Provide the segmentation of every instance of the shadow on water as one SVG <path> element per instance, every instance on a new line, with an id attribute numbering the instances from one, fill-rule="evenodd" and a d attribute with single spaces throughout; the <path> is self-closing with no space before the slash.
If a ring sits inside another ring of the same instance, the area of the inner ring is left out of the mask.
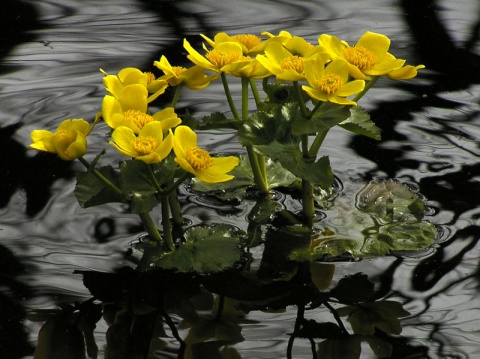
<path id="1" fill-rule="evenodd" d="M 439 96 L 445 92 L 463 90 L 480 83 L 480 55 L 473 52 L 474 47 L 480 40 L 480 14 L 463 46 L 456 44 L 439 17 L 437 1 L 432 0 L 419 2 L 405 0 L 399 1 L 404 11 L 404 18 L 416 43 L 417 63 L 422 63 L 433 72 L 428 79 L 432 82 L 425 85 L 397 84 L 398 88 L 414 94 L 413 99 L 381 102 L 371 115 L 375 122 L 382 130 L 382 141 L 393 141 L 399 145 L 395 148 L 383 148 L 381 144 L 365 137 L 358 136 L 352 137 L 351 146 L 361 157 L 368 158 L 378 166 L 364 175 L 367 181 L 383 171 L 389 179 L 396 177 L 401 170 L 410 169 L 418 171 L 422 161 L 408 159 L 405 154 L 414 150 L 409 144 L 401 145 L 409 138 L 395 129 L 399 121 L 413 121 L 412 113 L 425 111 L 426 106 L 448 110 L 458 109 L 465 104 Z M 430 176 L 422 178 L 418 183 L 422 193 L 431 201 L 438 204 L 440 208 L 454 214 L 449 224 L 454 224 L 461 215 L 477 208 L 480 189 L 476 180 L 480 174 L 480 162 L 459 165 L 458 169 L 453 172 L 453 165 L 445 164 L 449 157 L 438 159 L 439 163 L 426 163 Z M 416 290 L 421 292 L 430 290 L 447 274 L 456 269 L 468 252 L 474 248 L 480 239 L 478 226 L 471 225 L 456 232 L 450 240 L 439 244 L 434 253 L 418 263 L 414 271 L 412 286 Z M 432 136 L 440 136 L 449 143 L 448 135 L 451 134 L 472 140 L 472 134 L 451 125 L 452 120 L 456 123 L 469 123 L 479 112 L 467 113 L 456 111 L 458 118 L 447 121 L 441 118 L 429 117 L 441 130 L 430 131 Z M 463 246 L 454 256 L 447 257 L 446 253 L 451 245 L 459 240 Z M 393 278 L 384 278 L 387 287 Z M 452 168 L 452 172 L 442 173 L 444 168 Z M 422 131 L 429 131 L 422 127 Z"/>

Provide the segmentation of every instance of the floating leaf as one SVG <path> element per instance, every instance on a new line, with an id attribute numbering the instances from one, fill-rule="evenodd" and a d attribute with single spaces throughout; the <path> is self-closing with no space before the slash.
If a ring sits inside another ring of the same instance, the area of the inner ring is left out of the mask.
<path id="1" fill-rule="evenodd" d="M 240 240 L 233 227 L 222 224 L 208 227 L 204 226 L 190 227 L 185 233 L 185 242 L 180 246 L 171 252 L 165 252 L 151 258 L 152 265 L 167 269 L 176 269 L 182 272 L 186 272 L 195 271 L 201 273 L 207 273 L 224 270 L 233 266 L 237 262 L 241 260 L 243 253 L 240 247 Z"/>
<path id="2" fill-rule="evenodd" d="M 381 139 L 380 131 L 373 121 L 371 121 L 370 116 L 362 107 L 356 106 L 350 107 L 350 116 L 344 121 L 339 123 L 339 126 L 351 132 L 369 137 L 377 140 Z"/>
<path id="3" fill-rule="evenodd" d="M 310 265 L 310 270 L 312 281 L 319 290 L 326 290 L 330 286 L 335 270 L 335 265 L 331 264 L 312 262 Z"/>
<path id="4" fill-rule="evenodd" d="M 404 221 L 412 216 L 417 220 L 421 220 L 424 215 L 424 205 L 420 198 L 405 185 L 390 179 L 381 181 L 372 181 L 368 184 L 358 193 L 356 205 L 360 210 L 374 215 L 381 220 L 388 223 L 396 221 Z"/>

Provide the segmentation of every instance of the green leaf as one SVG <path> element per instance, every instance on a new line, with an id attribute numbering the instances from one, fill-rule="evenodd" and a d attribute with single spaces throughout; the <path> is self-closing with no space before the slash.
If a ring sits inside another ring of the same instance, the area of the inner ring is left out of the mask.
<path id="1" fill-rule="evenodd" d="M 319 290 L 326 290 L 330 285 L 332 281 L 335 270 L 335 265 L 331 264 L 314 262 L 310 262 L 310 270 L 312 281 Z"/>
<path id="2" fill-rule="evenodd" d="M 155 195 L 157 192 L 154 182 L 147 164 L 142 161 L 136 160 L 129 160 L 120 162 L 121 174 L 125 192 L 131 200 L 130 211 L 135 214 L 149 212 L 157 205 L 158 201 Z"/>
<path id="3" fill-rule="evenodd" d="M 354 106 L 350 108 L 351 115 L 344 121 L 339 123 L 339 126 L 351 132 L 369 137 L 377 140 L 381 140 L 380 130 L 370 118 L 370 116 L 362 107 Z"/>
<path id="4" fill-rule="evenodd" d="M 312 116 L 310 119 L 299 117 L 295 118 L 292 127 L 292 133 L 297 136 L 305 134 L 313 134 L 319 132 L 327 131 L 331 128 L 348 119 L 351 114 L 350 111 L 350 107 L 338 105 L 331 103 L 324 103 Z"/>
<path id="5" fill-rule="evenodd" d="M 259 145 L 255 146 L 261 153 L 275 160 L 278 160 L 284 168 L 288 170 L 297 177 L 307 180 L 314 186 L 319 187 L 329 192 L 333 185 L 334 176 L 330 166 L 329 158 L 326 156 L 322 157 L 314 162 L 306 161 L 296 144 L 283 144 L 276 141 L 266 145 Z"/>
<path id="6" fill-rule="evenodd" d="M 285 103 L 287 104 L 270 106 L 269 112 L 259 111 L 255 112 L 249 119 L 243 122 L 243 126 L 239 128 L 239 140 L 244 145 L 266 145 L 274 141 L 284 144 L 297 144 L 301 141 L 298 137 L 292 136 L 291 125 L 293 121 L 298 120 L 303 116 L 297 103 Z"/>
<path id="7" fill-rule="evenodd" d="M 201 130 L 218 129 L 238 129 L 240 122 L 234 119 L 228 119 L 224 114 L 219 112 L 215 112 L 210 115 L 203 117 L 200 123 L 197 124 L 197 129 Z"/>
<path id="8" fill-rule="evenodd" d="M 393 348 L 391 344 L 384 340 L 376 336 L 366 336 L 365 339 L 374 353 L 377 358 L 391 358 L 393 350 Z"/>
<path id="9" fill-rule="evenodd" d="M 223 270 L 234 266 L 243 256 L 243 252 L 240 247 L 240 240 L 238 235 L 233 227 L 222 224 L 212 226 L 200 226 L 188 228 L 185 234 L 185 242 L 173 251 L 161 253 L 151 258 L 151 262 L 155 266 L 167 269 L 177 269 L 178 271 L 185 272 L 195 271 L 199 273 L 209 273 Z"/>
<path id="10" fill-rule="evenodd" d="M 240 163 L 229 173 L 235 176 L 233 180 L 221 183 L 213 184 L 207 184 L 198 180 L 194 177 L 191 182 L 191 187 L 194 191 L 213 195 L 221 201 L 243 200 L 247 195 L 246 189 L 255 185 L 249 159 L 247 155 L 239 155 Z M 265 158 L 266 169 L 267 173 L 267 182 L 270 189 L 280 187 L 290 187 L 299 179 L 289 171 L 282 167 L 280 163 L 269 158 Z"/>
<path id="11" fill-rule="evenodd" d="M 356 207 L 363 211 L 371 214 L 386 223 L 390 223 L 398 221 L 403 221 L 413 218 L 420 221 L 423 217 L 425 208 L 423 203 L 420 198 L 405 185 L 390 179 L 381 181 L 372 181 L 368 184 L 358 193 Z"/>
<path id="12" fill-rule="evenodd" d="M 125 202 L 124 197 L 116 192 L 108 185 L 90 171 L 78 172 L 76 176 L 77 181 L 75 189 L 75 195 L 80 205 L 84 208 L 95 206 L 107 203 L 118 202 Z M 114 170 L 110 165 L 96 169 L 98 172 L 112 183 L 121 189 L 121 182 L 119 173 Z"/>

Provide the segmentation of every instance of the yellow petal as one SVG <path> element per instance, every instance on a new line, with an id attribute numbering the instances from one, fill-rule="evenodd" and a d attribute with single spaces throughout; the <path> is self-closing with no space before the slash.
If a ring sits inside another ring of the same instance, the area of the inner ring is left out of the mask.
<path id="1" fill-rule="evenodd" d="M 131 144 L 135 139 L 136 137 L 133 131 L 129 128 L 125 126 L 121 126 L 116 128 L 113 132 L 111 136 L 113 140 L 108 143 L 115 148 L 121 153 L 127 156 L 132 157 L 137 156 L 137 152 L 133 149 Z"/>
<path id="2" fill-rule="evenodd" d="M 345 83 L 335 94 L 335 95 L 345 97 L 353 95 L 363 91 L 363 90 L 365 86 L 365 81 L 361 80 L 356 80 Z"/>
<path id="3" fill-rule="evenodd" d="M 182 122 L 181 120 L 177 115 L 172 107 L 168 107 L 158 112 L 151 116 L 157 121 L 161 121 L 163 129 L 163 131 L 166 131 L 177 126 Z"/>
<path id="4" fill-rule="evenodd" d="M 408 66 L 401 67 L 400 69 L 394 70 L 388 73 L 387 74 L 386 76 L 391 79 L 396 80 L 405 80 L 413 78 L 417 75 L 417 71 L 426 67 L 424 65 L 420 65 L 416 66 L 406 65 Z"/>
<path id="5" fill-rule="evenodd" d="M 211 62 L 209 61 L 194 49 L 185 38 L 184 40 L 184 48 L 186 49 L 189 54 L 187 57 L 188 59 L 197 65 L 207 70 L 216 71 L 214 72 L 219 72 L 219 69 L 211 64 Z"/>
<path id="6" fill-rule="evenodd" d="M 386 35 L 366 31 L 360 38 L 355 46 L 360 46 L 365 48 L 373 52 L 376 56 L 380 58 L 389 50 L 390 44 L 390 40 Z"/>
<path id="7" fill-rule="evenodd" d="M 127 86 L 123 88 L 118 97 L 120 103 L 123 110 L 124 111 L 131 109 L 146 113 L 147 109 L 147 102 L 148 92 L 145 86 L 138 84 L 133 84 Z"/>
<path id="8" fill-rule="evenodd" d="M 139 134 L 139 137 L 152 137 L 157 139 L 159 143 L 162 142 L 164 129 L 162 125 L 162 122 L 158 121 L 153 121 L 144 125 Z"/>
<path id="9" fill-rule="evenodd" d="M 107 91 L 113 95 L 113 96 L 118 97 L 120 93 L 124 86 L 118 77 L 113 75 L 108 75 L 103 78 L 103 83 L 105 86 Z"/>
<path id="10" fill-rule="evenodd" d="M 174 133 L 173 146 L 175 154 L 178 158 L 186 159 L 186 149 L 193 147 L 198 147 L 197 142 L 197 137 L 196 133 L 186 126 L 177 126 Z"/>

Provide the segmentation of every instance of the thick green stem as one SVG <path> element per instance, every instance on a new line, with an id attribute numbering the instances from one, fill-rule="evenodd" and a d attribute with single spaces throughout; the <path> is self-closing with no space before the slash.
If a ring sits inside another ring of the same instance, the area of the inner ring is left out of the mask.
<path id="1" fill-rule="evenodd" d="M 266 171 L 265 160 L 264 156 L 257 154 L 253 149 L 252 145 L 247 145 L 246 148 L 254 178 L 255 183 L 259 192 L 265 196 L 268 192 L 268 185 L 266 179 Z M 245 122 L 249 117 L 248 102 L 248 92 L 249 78 L 242 77 L 241 81 L 242 85 L 242 118 Z"/>
<path id="2" fill-rule="evenodd" d="M 328 129 L 323 131 L 318 132 L 309 150 L 308 151 L 308 156 L 311 158 L 316 158 L 320 148 L 329 130 Z"/>
<path id="3" fill-rule="evenodd" d="M 229 88 L 227 79 L 226 74 L 222 71 L 221 76 L 222 82 L 224 89 L 225 94 L 230 108 L 234 117 L 236 120 L 240 121 L 240 117 L 237 110 L 235 105 Z"/>
<path id="4" fill-rule="evenodd" d="M 257 110 L 261 103 L 261 100 L 259 92 L 254 79 L 249 79 L 250 86 L 254 97 L 257 108 Z"/>
<path id="5" fill-rule="evenodd" d="M 179 98 L 182 86 L 180 83 L 176 88 L 173 99 L 172 100 L 171 107 L 175 109 L 176 106 Z"/>
<path id="6" fill-rule="evenodd" d="M 162 223 L 164 238 L 165 245 L 167 246 L 168 250 L 173 251 L 174 249 L 174 245 L 172 235 L 171 225 L 170 220 L 170 216 L 168 196 L 161 196 L 161 205 L 162 219 Z"/>
<path id="7" fill-rule="evenodd" d="M 356 96 L 353 100 L 354 102 L 358 102 L 363 96 L 376 82 L 380 77 L 381 76 L 373 76 L 371 80 L 367 82 L 363 91 L 356 95 Z"/>
<path id="8" fill-rule="evenodd" d="M 168 195 L 168 199 L 171 213 L 173 221 L 176 225 L 182 225 L 183 223 L 183 218 L 181 210 L 181 207 L 178 198 L 177 191 L 175 190 Z"/>
<path id="9" fill-rule="evenodd" d="M 147 212 L 143 212 L 139 214 L 139 216 L 145 229 L 149 235 L 151 240 L 157 243 L 161 243 L 162 239 L 162 237 L 159 232 L 149 213 Z"/>
<path id="10" fill-rule="evenodd" d="M 172 251 L 175 249 L 175 245 L 173 244 L 172 231 L 172 226 L 170 222 L 170 206 L 168 202 L 168 196 L 162 196 L 161 198 L 162 212 L 162 219 L 163 235 L 163 239 L 165 242 L 166 247 L 167 245 L 168 250 Z"/>
<path id="11" fill-rule="evenodd" d="M 315 205 L 313 193 L 313 187 L 310 181 L 302 179 L 302 206 L 306 224 L 310 228 L 312 228 L 315 214 Z"/>
<path id="12" fill-rule="evenodd" d="M 301 111 L 303 117 L 308 118 L 309 118 L 309 114 L 304 101 L 301 88 L 298 82 L 299 81 L 293 81 L 293 83 L 295 90 L 297 98 L 297 101 L 300 107 Z"/>

